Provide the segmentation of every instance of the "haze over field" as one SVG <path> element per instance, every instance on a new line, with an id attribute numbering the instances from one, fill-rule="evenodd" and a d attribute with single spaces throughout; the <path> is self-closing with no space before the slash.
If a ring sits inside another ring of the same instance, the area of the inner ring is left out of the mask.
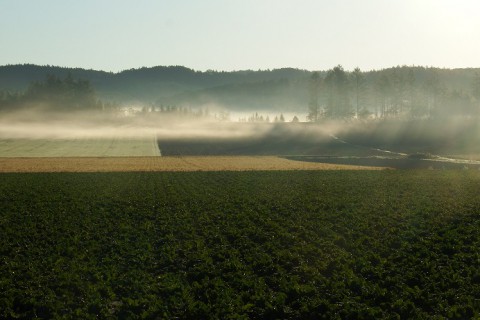
<path id="1" fill-rule="evenodd" d="M 425 157 L 452 155 L 476 159 L 479 152 L 480 83 L 479 54 L 480 25 L 475 15 L 480 6 L 474 1 L 380 1 L 304 1 L 300 4 L 287 1 L 232 1 L 227 4 L 217 0 L 201 2 L 144 1 L 137 5 L 114 1 L 72 3 L 50 0 L 43 3 L 19 1 L 5 1 L 0 4 L 0 33 L 5 44 L 0 61 L 0 133 L 0 139 L 8 140 L 9 150 L 14 150 L 13 139 L 33 140 L 96 141 L 97 146 L 108 147 L 107 141 L 143 141 L 145 146 L 156 144 L 164 155 L 209 154 L 239 154 L 333 156 L 380 156 L 385 150 L 402 157 L 419 153 Z M 67 153 L 58 142 L 56 147 L 43 144 L 45 150 L 55 148 L 54 154 Z M 150 147 L 139 147 L 132 155 L 149 154 Z M 99 154 L 124 154 L 119 151 L 103 150 Z M 20 150 L 31 150 L 23 145 Z"/>
<path id="2" fill-rule="evenodd" d="M 0 0 L 0 319 L 452 319 L 480 319 L 480 18 L 480 0 L 455 0 L 123 0 Z"/>

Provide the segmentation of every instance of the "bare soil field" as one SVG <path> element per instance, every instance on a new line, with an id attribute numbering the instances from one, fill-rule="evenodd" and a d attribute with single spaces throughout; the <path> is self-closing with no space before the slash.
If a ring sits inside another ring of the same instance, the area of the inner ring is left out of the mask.
<path id="1" fill-rule="evenodd" d="M 58 157 L 24 158 L 0 157 L 0 172 L 126 172 L 141 171 L 145 172 L 158 171 L 237 171 L 290 170 L 380 170 L 386 168 L 346 165 L 330 164 L 290 160 L 273 156 L 183 156 L 181 157 Z"/>

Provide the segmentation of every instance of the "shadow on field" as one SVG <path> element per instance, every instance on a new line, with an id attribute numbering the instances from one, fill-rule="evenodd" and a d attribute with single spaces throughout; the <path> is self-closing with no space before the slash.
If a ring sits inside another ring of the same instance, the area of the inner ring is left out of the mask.
<path id="1" fill-rule="evenodd" d="M 178 137 L 173 136 L 156 138 L 163 156 L 194 156 L 217 155 L 280 156 L 290 160 L 366 166 L 387 167 L 399 169 L 480 169 L 480 162 L 461 159 L 458 155 L 476 152 L 478 125 L 473 122 L 464 122 L 460 125 L 443 130 L 439 123 L 430 121 L 417 121 L 399 122 L 380 121 L 368 123 L 315 124 L 305 123 L 248 124 L 242 123 L 230 124 L 236 133 L 243 132 L 247 134 L 233 136 L 221 135 L 216 136 L 213 134 L 201 137 L 188 136 Z M 215 127 L 210 131 L 215 133 Z"/>
<path id="2" fill-rule="evenodd" d="M 304 123 L 294 124 L 290 123 L 276 124 L 262 124 L 264 125 L 239 123 L 234 125 L 239 132 L 245 131 L 249 133 L 240 137 L 234 136 L 217 136 L 213 135 L 201 137 L 157 137 L 158 144 L 163 156 L 169 156 L 242 155 L 275 155 L 331 155 L 338 156 L 355 155 L 368 156 L 381 155 L 382 153 L 372 149 L 344 143 L 332 137 L 327 131 L 320 127 Z"/>
<path id="3" fill-rule="evenodd" d="M 340 157 L 318 156 L 285 156 L 284 158 L 291 160 L 323 163 L 352 165 L 365 166 L 386 167 L 398 169 L 432 169 L 436 170 L 457 169 L 480 169 L 480 164 L 474 162 L 460 161 L 456 162 L 453 160 L 445 161 L 433 159 L 414 159 L 405 157 L 401 158 L 375 157 Z"/>

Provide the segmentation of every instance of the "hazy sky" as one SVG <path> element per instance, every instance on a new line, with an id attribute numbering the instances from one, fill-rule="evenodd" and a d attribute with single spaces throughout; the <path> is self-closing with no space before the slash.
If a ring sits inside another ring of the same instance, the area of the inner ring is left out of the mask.
<path id="1" fill-rule="evenodd" d="M 339 64 L 350 70 L 357 66 L 364 70 L 376 69 L 398 65 L 418 65 L 454 68 L 459 67 L 480 67 L 480 1 L 476 0 L 215 0 L 80 0 L 0 0 L 0 65 L 23 63 L 89 68 L 110 71 L 117 71 L 145 66 L 168 65 L 182 65 L 198 70 L 220 70 L 269 69 L 283 67 L 292 67 L 313 70 L 325 70 Z"/>

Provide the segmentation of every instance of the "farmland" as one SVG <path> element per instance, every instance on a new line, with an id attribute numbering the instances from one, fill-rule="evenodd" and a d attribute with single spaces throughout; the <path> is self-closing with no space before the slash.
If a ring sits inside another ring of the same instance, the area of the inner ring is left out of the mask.
<path id="1" fill-rule="evenodd" d="M 409 154 L 382 150 L 362 143 L 361 134 L 353 135 L 346 141 L 318 127 L 286 124 L 257 126 L 221 124 L 215 134 L 202 135 L 204 128 L 169 135 L 167 131 L 122 127 L 81 135 L 74 127 L 66 137 L 4 137 L 0 144 L 0 318 L 139 318 L 364 319 L 380 318 L 397 319 L 464 319 L 480 317 L 480 277 L 479 170 L 376 170 L 394 164 L 394 168 L 478 169 L 476 162 L 448 162 L 422 158 L 428 153 Z M 402 144 L 381 145 L 396 151 Z M 413 151 L 428 149 L 419 145 Z"/>
<path id="2" fill-rule="evenodd" d="M 280 1 L 77 1 L 0 1 L 1 40 L 0 69 L 0 319 L 168 319 L 339 320 L 388 319 L 453 320 L 480 319 L 480 34 L 479 1 Z"/>
<path id="3" fill-rule="evenodd" d="M 17 157 L 101 157 L 138 156 L 159 156 L 160 152 L 156 143 L 154 134 L 149 137 L 140 138 L 138 137 L 113 137 L 109 138 L 97 137 L 58 139 L 0 139 L 0 156 L 12 158 Z"/>
<path id="4" fill-rule="evenodd" d="M 326 123 L 321 125 L 301 124 L 269 124 L 257 125 L 241 124 L 231 125 L 235 130 L 260 133 L 237 137 L 233 136 L 188 137 L 180 136 L 158 137 L 157 141 L 164 156 L 240 156 L 280 156 L 285 159 L 318 163 L 344 165 L 386 167 L 400 169 L 476 169 L 480 168 L 476 143 L 466 143 L 467 137 L 477 137 L 476 129 L 468 128 L 447 139 L 446 134 L 429 136 L 423 127 L 433 125 L 421 122 L 410 124 L 404 128 L 396 123 L 381 123 L 372 123 L 369 129 L 357 124 L 332 124 Z M 393 125 L 396 131 L 406 130 L 400 137 L 392 136 L 387 130 Z M 339 137 L 335 135 L 338 131 Z"/>
<path id="5" fill-rule="evenodd" d="M 386 169 L 380 167 L 360 166 L 336 164 L 330 164 L 291 160 L 273 156 L 183 156 L 181 157 L 77 157 L 6 158 L 0 158 L 0 172 L 140 172 L 173 171 L 224 171 L 279 170 L 369 170 Z"/>
<path id="6" fill-rule="evenodd" d="M 0 174 L 0 318 L 68 317 L 89 318 L 255 318 L 262 319 L 285 318 L 295 319 L 316 318 L 334 319 L 411 318 L 422 319 L 439 318 L 464 319 L 480 316 L 480 226 L 478 218 L 480 173 L 475 171 L 259 171 L 251 172 L 70 173 Z"/>
<path id="7" fill-rule="evenodd" d="M 32 162 L 27 171 L 34 171 L 37 166 L 42 167 L 47 163 L 52 164 L 54 168 L 64 168 L 69 172 L 68 165 L 74 163 L 73 158 L 92 158 L 79 160 L 80 168 L 91 167 L 75 171 L 91 171 L 96 166 L 102 171 L 173 171 L 178 164 L 178 171 L 199 169 L 204 170 L 283 170 L 334 168 L 338 165 L 387 167 L 401 169 L 464 169 L 479 169 L 477 144 L 465 142 L 469 136 L 476 136 L 475 127 L 466 129 L 448 139 L 443 135 L 430 137 L 421 129 L 432 124 L 420 122 L 395 129 L 407 131 L 399 137 L 388 137 L 389 124 L 373 123 L 370 130 L 355 124 L 334 124 L 328 123 L 317 125 L 302 123 L 265 123 L 261 124 L 239 123 L 205 123 L 171 124 L 157 127 L 152 123 L 145 127 L 123 123 L 101 126 L 52 124 L 30 125 L 35 129 L 29 132 L 27 123 L 18 128 L 7 127 L 0 130 L 0 159 L 11 158 L 10 162 Z M 183 158 L 177 159 L 152 159 L 159 156 Z M 147 159 L 108 159 L 112 157 L 122 158 L 143 157 Z M 19 158 L 46 158 L 34 160 L 15 160 Z M 260 165 L 252 167 L 254 160 L 253 156 Z M 213 156 L 229 157 L 214 160 Z M 265 165 L 269 160 L 276 164 Z M 120 168 L 115 170 L 115 161 Z M 5 162 L 2 167 L 11 167 Z M 192 164 L 186 169 L 186 162 Z M 324 163 L 315 167 L 314 163 Z M 249 162 L 243 166 L 240 162 Z M 297 162 L 306 162 L 303 166 Z"/>

